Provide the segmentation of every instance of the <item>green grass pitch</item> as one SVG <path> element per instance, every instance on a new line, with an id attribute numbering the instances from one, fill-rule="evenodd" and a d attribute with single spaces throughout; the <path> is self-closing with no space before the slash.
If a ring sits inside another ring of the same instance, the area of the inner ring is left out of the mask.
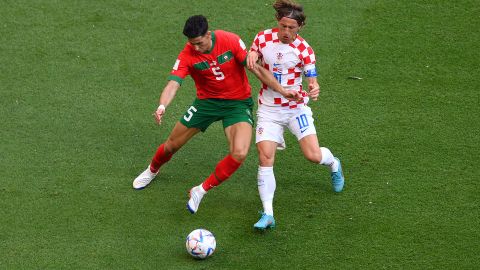
<path id="1" fill-rule="evenodd" d="M 311 102 L 320 141 L 342 159 L 346 180 L 345 192 L 335 195 L 331 190 L 328 171 L 304 160 L 293 137 L 287 136 L 287 151 L 278 152 L 275 168 L 277 181 L 275 204 L 277 228 L 266 233 L 256 233 L 252 228 L 261 207 L 256 185 L 256 151 L 253 144 L 248 159 L 230 180 L 206 195 L 196 216 L 186 211 L 187 191 L 208 176 L 219 159 L 227 153 L 227 145 L 219 124 L 214 125 L 187 145 L 162 169 L 158 178 L 145 190 L 133 191 L 131 182 L 147 165 L 155 150 L 193 99 L 195 92 L 192 80 L 188 79 L 169 108 L 163 124 L 157 127 L 151 114 L 158 104 L 158 97 L 177 55 L 186 40 L 181 34 L 184 22 L 190 15 L 203 14 L 209 18 L 211 29 L 225 29 L 239 34 L 248 46 L 258 31 L 275 26 L 271 1 L 151 1 L 0 0 L 0 269 L 480 269 L 480 172 L 480 98 L 479 1 L 378 0 L 341 1 L 303 0 L 308 22 L 301 34 L 316 51 L 322 91 L 318 102 Z M 201 227 L 211 230 L 217 238 L 217 251 L 206 261 L 194 261 L 185 251 L 184 241 L 189 231 Z M 260 83 L 251 75 L 255 96 Z"/>

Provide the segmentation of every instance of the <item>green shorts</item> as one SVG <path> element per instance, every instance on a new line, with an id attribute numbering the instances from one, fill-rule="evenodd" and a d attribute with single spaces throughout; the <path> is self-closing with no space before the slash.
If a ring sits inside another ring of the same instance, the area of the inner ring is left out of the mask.
<path id="1" fill-rule="evenodd" d="M 240 122 L 249 122 L 253 127 L 253 115 L 252 117 L 253 101 L 251 97 L 243 100 L 208 99 L 200 99 L 196 98 L 193 103 L 188 109 L 184 115 L 180 118 L 180 122 L 188 128 L 198 128 L 203 132 L 214 122 L 221 120 L 224 128 Z"/>

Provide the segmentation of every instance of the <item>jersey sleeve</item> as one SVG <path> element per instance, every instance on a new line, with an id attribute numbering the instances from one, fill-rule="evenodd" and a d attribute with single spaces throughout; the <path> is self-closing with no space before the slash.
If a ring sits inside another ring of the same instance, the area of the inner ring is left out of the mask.
<path id="1" fill-rule="evenodd" d="M 237 62 L 241 63 L 244 65 L 246 65 L 247 54 L 247 50 L 245 44 L 240 37 L 236 35 L 232 35 L 231 43 L 233 48 L 232 49 L 234 56 Z"/>
<path id="2" fill-rule="evenodd" d="M 302 58 L 303 70 L 305 77 L 317 77 L 316 66 L 315 67 L 316 60 L 315 55 L 313 49 L 309 46 L 307 45 L 306 49 L 302 52 Z"/>
<path id="3" fill-rule="evenodd" d="M 250 51 L 259 53 L 259 34 L 257 34 L 254 39 L 250 48 Z"/>
<path id="4" fill-rule="evenodd" d="M 183 81 L 188 74 L 189 76 L 189 58 L 184 49 L 178 56 L 170 74 L 168 78 L 168 80 L 172 80 L 177 81 L 181 85 Z"/>
<path id="5" fill-rule="evenodd" d="M 258 53 L 259 57 L 261 57 L 262 56 L 261 51 L 260 40 L 260 36 L 259 38 L 260 33 L 258 33 L 255 37 L 253 41 L 249 51 Z"/>

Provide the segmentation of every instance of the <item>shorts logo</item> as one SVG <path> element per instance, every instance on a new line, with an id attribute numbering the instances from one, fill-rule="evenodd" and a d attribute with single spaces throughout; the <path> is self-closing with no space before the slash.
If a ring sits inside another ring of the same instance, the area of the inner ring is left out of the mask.
<path id="1" fill-rule="evenodd" d="M 259 134 L 262 134 L 264 130 L 264 128 L 263 127 L 259 127 L 257 130 L 258 135 Z"/>

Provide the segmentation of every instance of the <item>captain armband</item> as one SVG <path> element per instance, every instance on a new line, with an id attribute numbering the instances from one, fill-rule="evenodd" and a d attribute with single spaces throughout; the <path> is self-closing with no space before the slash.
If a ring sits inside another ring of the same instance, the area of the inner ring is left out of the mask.
<path id="1" fill-rule="evenodd" d="M 316 68 L 314 68 L 312 69 L 306 70 L 304 73 L 305 77 L 317 77 L 317 75 Z"/>

